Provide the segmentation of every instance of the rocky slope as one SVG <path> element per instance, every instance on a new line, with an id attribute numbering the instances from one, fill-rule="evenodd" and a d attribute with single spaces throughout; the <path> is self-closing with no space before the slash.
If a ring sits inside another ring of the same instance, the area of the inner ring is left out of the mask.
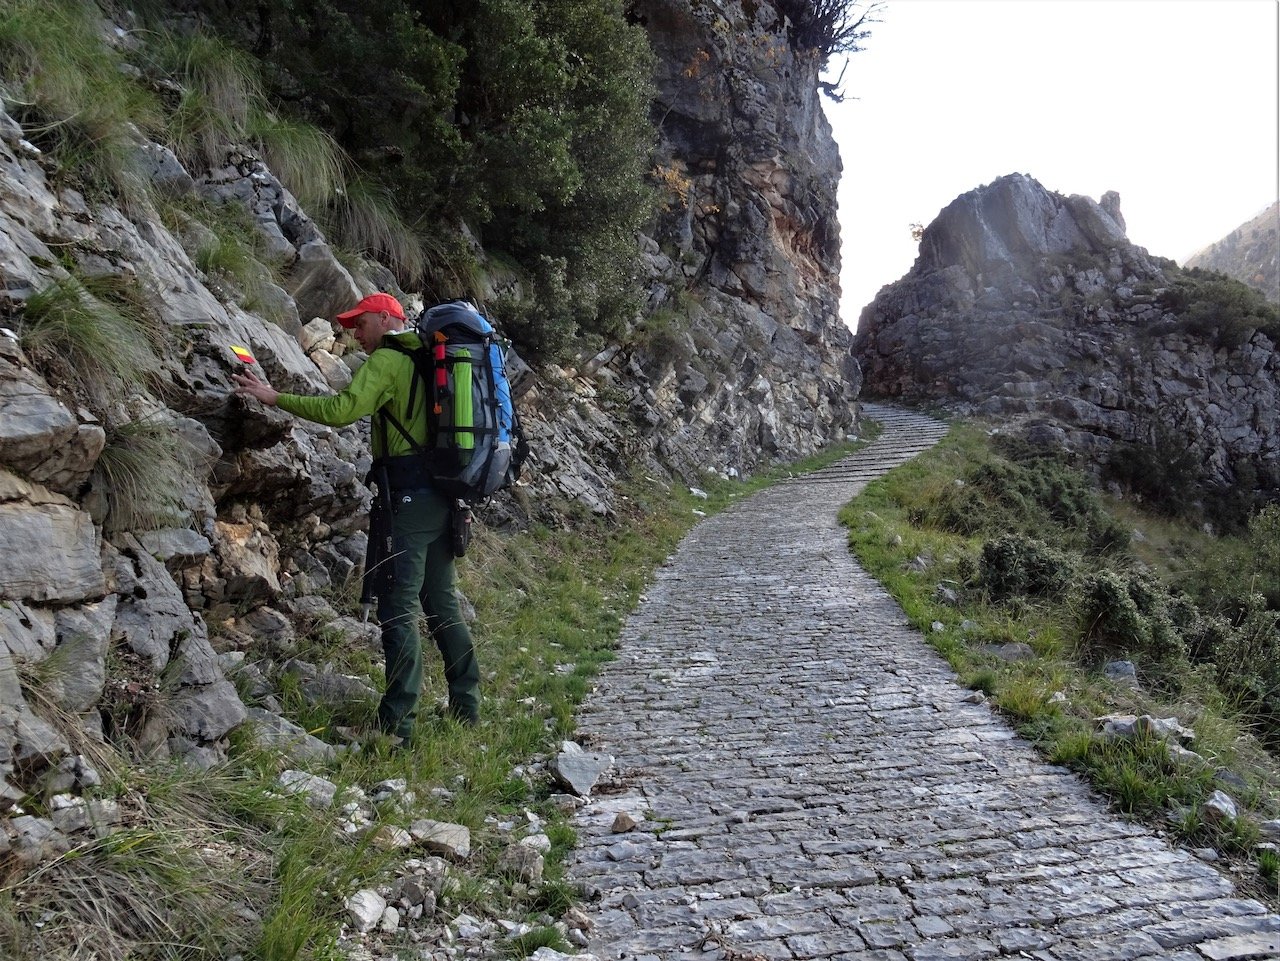
<path id="1" fill-rule="evenodd" d="M 1219 485 L 1240 484 L 1274 491 L 1280 484 L 1280 362 L 1273 339 L 1256 329 L 1217 329 L 1213 337 L 1188 327 L 1173 295 L 1175 264 L 1152 256 L 1126 239 L 1118 196 L 1111 192 L 1100 200 L 1055 194 L 1026 175 L 1012 174 L 956 198 L 924 232 L 917 261 L 905 277 L 883 290 L 862 314 L 855 343 L 868 395 L 947 403 L 962 411 L 991 415 L 1020 424 L 1028 435 L 1105 463 L 1130 445 L 1188 450 L 1202 479 Z"/>
<path id="2" fill-rule="evenodd" d="M 29 702 L 40 689 L 92 740 L 127 736 L 149 754 L 210 765 L 225 757 L 229 735 L 251 719 L 260 735 L 310 740 L 279 714 L 275 692 L 286 674 L 299 675 L 308 697 L 369 693 L 368 684 L 290 659 L 300 634 L 324 627 L 377 649 L 376 629 L 338 616 L 323 594 L 355 576 L 363 558 L 367 428 L 322 428 L 232 397 L 233 345 L 247 347 L 275 387 L 300 393 L 341 389 L 361 357 L 326 319 L 389 279 L 375 268 L 360 272 L 338 260 L 322 233 L 258 157 L 231 144 L 215 169 L 187 169 L 164 147 L 137 134 L 132 149 L 151 186 L 126 209 L 72 185 L 11 117 L 0 112 L 0 663 L 0 813 L 46 791 L 77 793 L 95 779 L 70 738 Z M 839 160 L 816 93 L 817 62 L 792 50 L 769 3 L 711 5 L 645 0 L 635 6 L 659 53 L 660 176 L 676 186 L 662 222 L 641 244 L 652 281 L 650 310 L 630 340 L 566 369 L 529 370 L 513 358 L 521 407 L 533 450 L 524 484 L 485 515 L 492 524 L 535 516 L 553 520 L 574 503 L 603 516 L 613 512 L 616 481 L 633 465 L 689 479 L 708 469 L 729 473 L 812 452 L 853 428 L 859 373 L 837 313 L 838 235 L 833 212 Z M 108 303 L 93 293 L 104 278 L 129 297 L 141 375 L 132 381 L 98 370 L 92 351 L 80 369 L 32 350 L 26 337 L 39 298 L 54 292 L 99 315 Z M 210 201 L 246 209 L 280 273 L 248 285 L 210 265 Z M 30 863 L 64 848 L 83 822 L 25 815 L 0 821 L 0 848 Z"/>
<path id="3" fill-rule="evenodd" d="M 1245 283 L 1260 291 L 1273 303 L 1280 303 L 1280 200 L 1226 236 L 1187 259 L 1186 266 L 1220 271 Z"/>

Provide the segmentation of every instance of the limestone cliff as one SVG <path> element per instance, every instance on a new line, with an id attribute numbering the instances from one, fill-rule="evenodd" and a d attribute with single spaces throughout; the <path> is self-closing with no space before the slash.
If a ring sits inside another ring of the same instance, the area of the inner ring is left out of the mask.
<path id="1" fill-rule="evenodd" d="M 1220 271 L 1257 289 L 1274 303 L 1280 303 L 1280 200 L 1226 236 L 1187 259 L 1186 266 Z"/>
<path id="2" fill-rule="evenodd" d="M 1086 197 L 1054 194 L 1029 177 L 1015 173 L 956 198 L 924 231 L 917 260 L 907 275 L 881 292 L 862 314 L 856 340 L 867 395 L 939 402 L 1020 424 L 1029 435 L 1106 464 L 1118 447 L 1171 445 L 1190 451 L 1201 479 L 1213 484 L 1280 489 L 1280 362 L 1271 325 L 1215 317 L 1212 307 L 1196 313 L 1182 302 L 1176 265 L 1128 242 L 1114 192 L 1097 203 Z"/>
<path id="3" fill-rule="evenodd" d="M 785 24 L 770 3 L 707 4 L 685 0 L 639 0 L 632 13 L 646 29 L 659 60 L 653 116 L 659 137 L 654 173 L 664 191 L 665 210 L 643 253 L 650 275 L 649 317 L 641 326 L 633 348 L 608 358 L 602 375 L 642 386 L 632 406 L 660 457 L 688 468 L 698 466 L 749 472 L 761 463 L 805 455 L 847 434 L 854 425 L 860 373 L 851 355 L 852 337 L 838 313 L 840 256 L 835 191 L 842 166 L 818 93 L 819 60 L 789 43 Z"/>

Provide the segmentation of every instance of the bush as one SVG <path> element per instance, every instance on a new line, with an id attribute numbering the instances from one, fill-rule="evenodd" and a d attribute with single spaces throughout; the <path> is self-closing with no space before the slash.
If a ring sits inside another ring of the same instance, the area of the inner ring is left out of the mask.
<path id="1" fill-rule="evenodd" d="M 493 305 L 494 315 L 501 319 L 503 329 L 522 349 L 525 356 L 531 359 L 550 361 L 564 360 L 580 345 L 577 338 L 571 291 L 566 276 L 566 265 L 563 259 L 541 256 L 535 261 L 532 275 L 524 286 L 524 297 L 509 296 L 498 298 Z"/>
<path id="2" fill-rule="evenodd" d="M 777 9 L 787 18 L 791 42 L 798 50 L 815 50 L 821 57 L 823 62 L 836 53 L 853 53 L 862 49 L 861 42 L 870 36 L 869 24 L 877 21 L 875 16 L 881 5 L 875 1 L 864 5 L 854 0 L 777 0 Z"/>
<path id="3" fill-rule="evenodd" d="M 1074 563 L 1068 555 L 1045 544 L 1041 541 L 1018 534 L 1007 534 L 988 541 L 983 545 L 978 570 L 979 583 L 992 599 L 997 601 L 1019 596 L 1058 596 L 1065 590 L 1074 573 Z"/>
<path id="4" fill-rule="evenodd" d="M 1280 311 L 1259 291 L 1222 273 L 1196 268 L 1187 269 L 1159 296 L 1159 306 L 1178 315 L 1179 329 L 1212 344 L 1216 348 L 1232 349 L 1246 342 L 1257 331 L 1263 332 L 1274 341 L 1280 340 Z"/>
<path id="5" fill-rule="evenodd" d="M 1256 593 L 1247 598 L 1245 611 L 1220 639 L 1215 658 L 1218 681 L 1223 689 L 1243 699 L 1252 713 L 1268 715 L 1274 719 L 1280 716 L 1280 614 L 1268 609 L 1264 598 Z"/>
<path id="6" fill-rule="evenodd" d="M 1065 546 L 1090 555 L 1120 552 L 1128 546 L 1129 534 L 1106 513 L 1088 477 L 1053 458 L 1035 456 L 1019 461 L 990 457 L 970 469 L 960 485 L 954 485 L 941 492 L 932 505 L 912 511 L 912 522 L 930 524 L 945 530 L 966 535 L 1018 532 L 1033 538 L 1051 536 Z"/>
<path id="7" fill-rule="evenodd" d="M 1170 614 L 1171 598 L 1158 582 L 1144 573 L 1104 571 L 1086 575 L 1080 593 L 1078 615 L 1083 656 L 1087 662 L 1123 655 L 1143 659 L 1155 664 L 1171 664 L 1186 659 L 1184 642 Z"/>
<path id="8" fill-rule="evenodd" d="M 403 222 L 424 233 L 423 242 L 441 252 L 456 248 L 441 235 L 459 236 L 465 222 L 491 254 L 506 254 L 545 289 L 502 305 L 502 313 L 518 320 L 512 337 L 527 356 L 559 357 L 581 334 L 612 335 L 625 328 L 640 305 L 635 235 L 654 212 L 653 190 L 646 179 L 654 133 L 650 118 L 652 58 L 643 29 L 627 21 L 620 0 L 476 0 L 470 3 L 411 4 L 403 0 L 275 0 L 256 5 L 256 23 L 220 0 L 196 0 L 203 12 L 269 64 L 268 85 L 276 100 L 294 102 L 354 157 L 371 185 L 358 209 L 335 209 L 334 218 L 356 224 L 387 212 L 375 190 L 386 189 Z M 428 250 L 423 264 L 426 290 L 456 292 L 458 276 L 470 273 L 470 254 L 441 259 Z M 407 247 L 399 227 L 343 234 L 349 244 L 387 257 Z M 544 258 L 559 265 L 553 284 Z M 547 295 L 554 284 L 564 287 L 564 298 Z"/>
<path id="9" fill-rule="evenodd" d="M 1188 565 L 1180 580 L 1181 587 L 1200 608 L 1223 616 L 1235 623 L 1249 612 L 1252 594 L 1262 595 L 1268 610 L 1280 611 L 1280 503 L 1268 505 L 1249 517 L 1242 535 L 1218 539 L 1210 549 L 1200 551 L 1194 564 Z"/>
<path id="10" fill-rule="evenodd" d="M 1263 508 L 1251 517 L 1248 523 L 1247 538 L 1253 563 L 1251 573 L 1257 593 L 1261 594 L 1270 610 L 1280 610 L 1280 503 L 1272 503 Z"/>

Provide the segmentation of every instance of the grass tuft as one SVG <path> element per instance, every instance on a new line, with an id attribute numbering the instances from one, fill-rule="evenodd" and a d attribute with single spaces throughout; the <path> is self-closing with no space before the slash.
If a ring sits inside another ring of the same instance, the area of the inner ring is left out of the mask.
<path id="1" fill-rule="evenodd" d="M 342 193 L 346 185 L 346 156 L 332 136 L 311 124 L 278 115 L 263 106 L 251 112 L 245 132 L 248 138 L 259 147 L 267 164 L 284 185 L 293 193 L 304 209 L 322 209 Z"/>
<path id="2" fill-rule="evenodd" d="M 172 425 L 154 420 L 134 420 L 109 430 L 106 444 L 94 468 L 93 485 L 104 492 L 108 507 L 103 526 L 107 532 L 143 531 L 185 525 L 187 515 L 183 500 L 185 494 L 194 488 L 196 467 L 199 455 L 184 436 L 174 430 Z"/>
<path id="3" fill-rule="evenodd" d="M 257 63 L 245 53 L 206 33 L 182 34 L 162 30 L 150 48 L 158 66 L 178 81 L 182 91 L 168 125 L 171 142 L 177 154 L 186 161 L 212 168 L 225 162 L 227 146 L 244 136 L 253 110 L 259 109 L 265 98 Z"/>
<path id="4" fill-rule="evenodd" d="M 55 281 L 28 299 L 18 325 L 23 348 L 45 369 L 55 372 L 57 382 L 75 384 L 85 399 L 101 410 L 155 384 L 162 370 L 161 352 L 165 349 L 168 335 L 166 325 L 144 308 L 135 286 L 127 279 L 113 276 L 86 278 L 69 275 Z"/>
<path id="5" fill-rule="evenodd" d="M 122 69 L 125 59 L 105 43 L 97 5 L 81 0 L 9 0 L 0 9 L 0 76 L 5 77 L 4 96 L 7 107 L 23 124 L 29 137 L 64 167 L 77 173 L 86 185 L 109 184 L 124 200 L 139 201 L 148 194 L 144 180 L 138 175 L 136 132 L 153 133 L 162 127 L 163 113 L 157 97 Z"/>
<path id="6" fill-rule="evenodd" d="M 427 271 L 427 252 L 420 237 L 401 217 L 390 194 L 383 188 L 362 177 L 354 176 L 347 179 L 345 185 L 329 198 L 325 220 L 341 244 L 367 255 L 377 257 L 394 271 L 402 285 L 408 288 L 420 286 Z"/>
<path id="7" fill-rule="evenodd" d="M 555 927 L 543 926 L 532 930 L 511 939 L 509 946 L 509 957 L 520 959 L 530 957 L 540 948 L 546 947 L 558 952 L 567 952 L 571 950 L 570 946 L 562 934 Z"/>

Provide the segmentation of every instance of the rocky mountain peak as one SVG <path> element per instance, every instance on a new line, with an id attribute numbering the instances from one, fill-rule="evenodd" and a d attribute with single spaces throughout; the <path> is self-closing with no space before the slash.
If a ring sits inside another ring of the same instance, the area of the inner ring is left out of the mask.
<path id="1" fill-rule="evenodd" d="M 868 395 L 947 403 L 962 412 L 986 414 L 1011 422 L 1028 436 L 1078 453 L 1104 469 L 1138 449 L 1173 448 L 1188 455 L 1200 480 L 1216 485 L 1280 486 L 1279 396 L 1274 321 L 1220 282 L 1206 285 L 1128 241 L 1114 191 L 1100 201 L 1054 193 L 1027 175 L 1011 174 L 956 198 L 923 232 L 918 259 L 905 277 L 883 289 L 862 314 L 855 344 Z"/>
<path id="2" fill-rule="evenodd" d="M 1013 173 L 962 195 L 947 206 L 923 233 L 919 259 L 911 273 L 918 275 L 959 265 L 974 280 L 1016 277 L 1033 282 L 1042 271 L 1044 258 L 1084 254 L 1102 255 L 1129 245 L 1124 232 L 1119 195 L 1113 191 L 1105 195 L 1106 206 L 1082 195 L 1065 196 L 1051 192 L 1025 174 Z"/>

